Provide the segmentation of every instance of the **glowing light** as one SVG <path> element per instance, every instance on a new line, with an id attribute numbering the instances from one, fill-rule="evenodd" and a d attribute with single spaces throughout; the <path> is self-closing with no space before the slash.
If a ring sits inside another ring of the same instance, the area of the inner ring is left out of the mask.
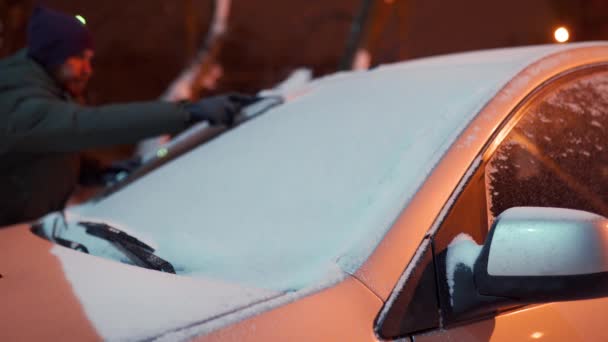
<path id="1" fill-rule="evenodd" d="M 558 27 L 554 32 L 554 37 L 556 41 L 560 43 L 564 43 L 568 41 L 570 37 L 570 35 L 568 29 L 564 27 Z"/>
<path id="2" fill-rule="evenodd" d="M 167 156 L 169 151 L 168 150 L 167 148 L 162 148 L 158 150 L 156 154 L 158 158 L 163 158 Z"/>
<path id="3" fill-rule="evenodd" d="M 536 332 L 532 334 L 531 333 L 531 338 L 534 339 L 539 339 L 545 335 L 541 332 Z"/>
<path id="4" fill-rule="evenodd" d="M 75 18 L 80 21 L 83 25 L 86 25 L 86 20 L 83 16 L 79 15 L 76 15 Z"/>

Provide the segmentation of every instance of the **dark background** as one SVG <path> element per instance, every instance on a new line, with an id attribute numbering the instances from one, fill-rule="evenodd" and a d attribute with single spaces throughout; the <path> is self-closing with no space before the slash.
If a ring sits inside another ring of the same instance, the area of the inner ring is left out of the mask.
<path id="1" fill-rule="evenodd" d="M 572 41 L 608 39 L 608 1 L 526 0 L 495 1 L 479 0 L 376 0 L 371 8 L 356 45 L 370 49 L 373 65 L 439 54 L 480 49 L 523 45 L 553 43 L 553 30 L 561 24 L 569 27 Z M 81 14 L 86 17 L 96 45 L 95 71 L 89 95 L 91 102 L 97 104 L 158 98 L 192 58 L 206 35 L 211 18 L 213 0 L 109 0 L 99 1 L 49 0 L 42 2 L 49 6 L 73 14 Z M 255 92 L 278 83 L 297 67 L 310 67 L 317 76 L 337 71 L 346 54 L 347 44 L 353 23 L 365 0 L 232 0 L 229 29 L 216 60 L 224 69 L 217 88 L 202 95 L 230 90 Z M 36 1 L 0 0 L 0 57 L 6 56 L 25 46 L 25 26 Z"/>

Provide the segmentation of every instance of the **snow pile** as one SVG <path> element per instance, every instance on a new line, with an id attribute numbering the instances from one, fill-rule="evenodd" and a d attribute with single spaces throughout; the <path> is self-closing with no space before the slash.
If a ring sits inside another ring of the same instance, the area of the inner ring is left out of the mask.
<path id="1" fill-rule="evenodd" d="M 70 282 L 88 317 L 94 324 L 98 332 L 104 340 L 142 340 L 157 336 L 175 328 L 195 324 L 226 313 L 283 295 L 284 293 L 242 286 L 214 279 L 182 277 L 169 274 L 116 263 L 61 247 L 55 247 L 52 251 L 61 261 L 67 278 Z"/>
<path id="2" fill-rule="evenodd" d="M 312 70 L 307 68 L 299 68 L 294 71 L 282 82 L 271 89 L 265 90 L 259 92 L 258 96 L 267 97 L 281 96 L 282 97 L 287 96 L 291 93 L 296 92 L 302 88 L 311 81 L 312 77 Z"/>
<path id="3" fill-rule="evenodd" d="M 473 271 L 475 262 L 480 253 L 483 246 L 477 244 L 469 234 L 461 233 L 452 240 L 448 247 L 446 258 L 446 278 L 448 283 L 450 296 L 450 302 L 452 306 L 454 305 L 453 300 L 454 287 L 455 287 L 454 277 L 456 270 L 460 267 L 465 267 Z"/>

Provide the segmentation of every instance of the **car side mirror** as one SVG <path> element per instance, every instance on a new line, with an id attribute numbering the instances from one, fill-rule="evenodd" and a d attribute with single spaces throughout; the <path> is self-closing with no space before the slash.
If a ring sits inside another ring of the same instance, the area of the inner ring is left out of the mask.
<path id="1" fill-rule="evenodd" d="M 497 218 L 475 263 L 473 272 L 475 286 L 479 295 L 506 298 L 521 304 L 582 299 L 608 296 L 608 220 L 601 216 L 583 211 L 567 209 L 528 207 L 515 207 L 507 210 Z"/>

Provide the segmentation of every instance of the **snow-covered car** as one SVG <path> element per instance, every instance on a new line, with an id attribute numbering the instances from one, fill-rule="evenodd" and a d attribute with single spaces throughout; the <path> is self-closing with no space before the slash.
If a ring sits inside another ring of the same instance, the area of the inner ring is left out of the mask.
<path id="1" fill-rule="evenodd" d="M 0 340 L 81 340 L 364 341 L 402 339 L 408 341 L 519 341 L 533 339 L 560 341 L 608 341 L 604 320 L 608 315 L 608 138 L 608 42 L 501 49 L 429 58 L 325 77 L 284 92 L 286 102 L 198 147 L 190 137 L 159 150 L 148 171 L 133 175 L 97 199 L 46 216 L 38 222 L 0 229 Z"/>

